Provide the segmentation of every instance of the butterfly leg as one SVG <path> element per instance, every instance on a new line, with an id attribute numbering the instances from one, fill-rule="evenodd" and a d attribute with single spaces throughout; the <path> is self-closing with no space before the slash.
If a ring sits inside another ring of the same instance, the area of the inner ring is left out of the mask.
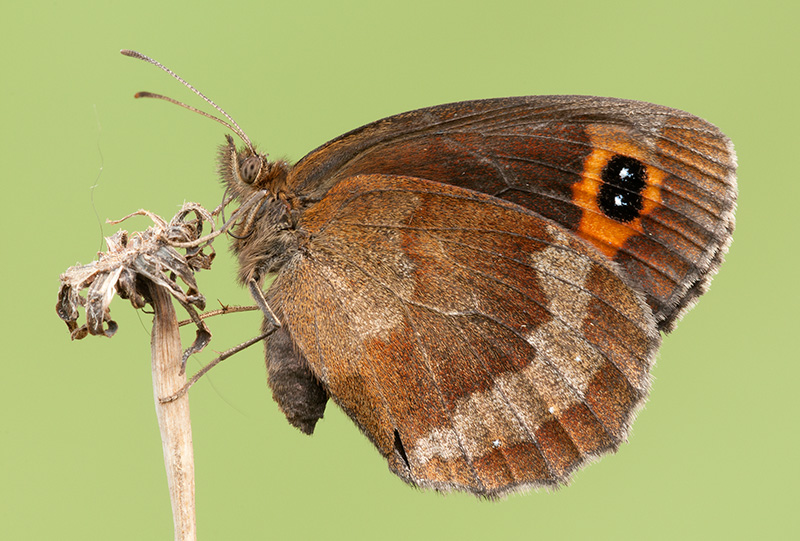
<path id="1" fill-rule="evenodd" d="M 171 396 L 158 399 L 161 403 L 165 403 L 173 401 L 186 393 L 191 386 L 213 367 L 234 354 L 254 344 L 263 340 L 272 334 L 281 327 L 280 322 L 269 306 L 255 278 L 248 281 L 248 287 L 256 303 L 263 313 L 265 317 L 262 334 L 235 347 L 225 352 L 205 366 L 199 371 L 178 391 Z"/>
<path id="2" fill-rule="evenodd" d="M 211 369 L 222 361 L 254 344 L 259 342 L 265 339 L 278 328 L 274 328 L 270 331 L 262 334 L 230 349 L 224 352 L 197 372 L 184 386 L 175 393 L 167 397 L 159 398 L 159 402 L 163 404 L 171 402 L 181 397 L 188 391 L 190 387 Z"/>
<path id="3" fill-rule="evenodd" d="M 281 323 L 275 315 L 269 306 L 258 283 L 255 279 L 251 278 L 248 282 L 248 287 L 254 300 L 265 316 L 265 323 L 267 323 L 274 329 L 281 327 Z"/>

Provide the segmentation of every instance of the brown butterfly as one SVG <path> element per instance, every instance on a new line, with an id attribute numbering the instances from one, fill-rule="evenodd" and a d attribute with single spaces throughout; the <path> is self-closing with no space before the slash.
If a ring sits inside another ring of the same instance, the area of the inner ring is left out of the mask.
<path id="1" fill-rule="evenodd" d="M 732 239 L 736 194 L 736 159 L 731 141 L 710 123 L 682 111 L 643 102 L 583 96 L 529 96 L 452 103 L 399 114 L 356 129 L 317 148 L 293 166 L 258 153 L 235 122 L 225 123 L 247 143 L 239 150 L 229 135 L 218 160 L 222 181 L 245 211 L 232 240 L 240 263 L 239 276 L 265 312 L 266 360 L 272 394 L 292 425 L 311 434 L 330 397 L 353 420 L 405 482 L 438 490 L 461 490 L 492 497 L 523 488 L 564 484 L 577 467 L 621 445 L 650 388 L 650 371 L 661 338 L 706 290 Z M 263 279 L 275 275 L 272 285 L 262 293 Z M 160 66 L 142 54 L 122 51 Z"/>

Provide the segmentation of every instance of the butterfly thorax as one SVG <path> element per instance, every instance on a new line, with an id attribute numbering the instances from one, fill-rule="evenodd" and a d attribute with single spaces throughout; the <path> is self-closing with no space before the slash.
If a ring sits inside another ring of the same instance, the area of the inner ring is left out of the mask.
<path id="1" fill-rule="evenodd" d="M 219 174 L 228 194 L 233 197 L 233 203 L 241 215 L 229 231 L 233 240 L 231 247 L 238 257 L 240 262 L 239 279 L 243 284 L 253 279 L 259 282 L 265 275 L 277 272 L 297 250 L 299 243 L 296 224 L 301 211 L 299 201 L 287 187 L 287 180 L 290 167 L 286 161 L 269 161 L 266 156 L 248 148 L 237 150 L 232 138 L 228 135 L 226 144 L 219 149 Z"/>

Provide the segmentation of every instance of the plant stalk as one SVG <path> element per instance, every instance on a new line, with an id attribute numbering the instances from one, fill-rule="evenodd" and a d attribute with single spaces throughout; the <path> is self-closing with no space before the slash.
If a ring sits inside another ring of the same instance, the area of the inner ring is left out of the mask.
<path id="1" fill-rule="evenodd" d="M 159 398 L 172 395 L 186 384 L 186 376 L 180 372 L 182 351 L 176 313 L 169 292 L 164 288 L 150 283 L 150 300 L 155 313 L 151 341 L 152 370 L 155 405 L 160 430 L 174 523 L 174 540 L 179 541 L 196 541 L 195 489 L 194 464 L 188 393 L 171 402 L 161 403 Z"/>

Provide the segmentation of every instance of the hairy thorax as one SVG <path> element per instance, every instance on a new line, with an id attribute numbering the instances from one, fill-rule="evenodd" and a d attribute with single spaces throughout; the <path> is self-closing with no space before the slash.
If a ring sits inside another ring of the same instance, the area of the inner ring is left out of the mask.
<path id="1" fill-rule="evenodd" d="M 257 153 L 248 147 L 238 152 L 232 138 L 228 137 L 227 145 L 221 146 L 219 156 L 219 174 L 228 194 L 232 196 L 239 209 L 236 222 L 229 231 L 233 239 L 231 246 L 239 258 L 240 266 L 238 279 L 244 284 L 252 280 L 260 283 L 266 275 L 277 272 L 298 250 L 300 240 L 296 225 L 303 210 L 298 200 L 286 188 L 290 166 L 284 161 L 269 162 L 265 155 Z"/>

